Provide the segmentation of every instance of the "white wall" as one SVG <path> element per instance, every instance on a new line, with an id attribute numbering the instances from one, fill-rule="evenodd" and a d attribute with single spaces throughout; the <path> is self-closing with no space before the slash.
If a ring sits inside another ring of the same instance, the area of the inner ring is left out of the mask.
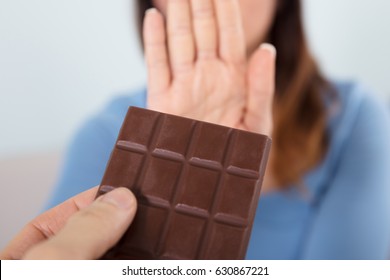
<path id="1" fill-rule="evenodd" d="M 80 122 L 104 104 L 111 96 L 119 91 L 127 90 L 143 85 L 145 77 L 132 23 L 131 0 L 117 0 L 113 1 L 101 0 L 0 0 L 0 158 L 41 150 L 62 148 Z"/>
<path id="2" fill-rule="evenodd" d="M 364 82 L 373 88 L 377 93 L 388 101 L 390 96 L 390 1 L 385 0 L 304 0 L 305 5 L 307 29 L 312 47 L 323 68 L 328 75 L 333 77 L 350 78 L 356 79 Z"/>

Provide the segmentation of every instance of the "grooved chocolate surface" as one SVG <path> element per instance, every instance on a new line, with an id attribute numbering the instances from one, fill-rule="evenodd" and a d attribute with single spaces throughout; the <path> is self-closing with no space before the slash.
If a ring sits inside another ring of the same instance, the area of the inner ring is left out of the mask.
<path id="1" fill-rule="evenodd" d="M 133 191 L 138 201 L 138 208 L 135 220 L 118 244 L 102 258 L 109 259 L 243 259 L 245 256 L 271 144 L 271 140 L 266 136 L 134 107 L 130 107 L 122 127 L 99 189 L 98 196 L 118 187 L 126 187 Z"/>

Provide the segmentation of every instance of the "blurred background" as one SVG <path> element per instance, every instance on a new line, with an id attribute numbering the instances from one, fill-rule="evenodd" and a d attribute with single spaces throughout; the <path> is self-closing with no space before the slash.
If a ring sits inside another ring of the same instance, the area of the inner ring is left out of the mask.
<path id="1" fill-rule="evenodd" d="M 146 73 L 133 21 L 133 0 L 66 0 L 61 1 L 43 0 L 0 0 L 0 228 L 0 249 L 4 247 L 11 237 L 20 230 L 23 225 L 39 213 L 49 195 L 61 164 L 61 158 L 68 143 L 80 124 L 117 94 L 145 86 Z M 384 102 L 390 101 L 390 38 L 388 28 L 390 24 L 390 1 L 384 0 L 363 1 L 347 0 L 304 0 L 305 21 L 311 47 L 323 70 L 330 78 L 359 80 L 373 89 Z"/>

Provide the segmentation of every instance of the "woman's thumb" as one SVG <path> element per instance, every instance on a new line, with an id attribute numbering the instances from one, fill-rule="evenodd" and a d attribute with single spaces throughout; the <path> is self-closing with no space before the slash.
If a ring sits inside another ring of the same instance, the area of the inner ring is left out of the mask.
<path id="1" fill-rule="evenodd" d="M 255 51 L 250 60 L 248 72 L 248 79 L 249 91 L 247 107 L 247 115 L 244 122 L 251 131 L 268 135 L 272 135 L 272 113 L 273 99 L 275 90 L 276 52 L 275 47 L 269 44 L 263 44 Z"/>

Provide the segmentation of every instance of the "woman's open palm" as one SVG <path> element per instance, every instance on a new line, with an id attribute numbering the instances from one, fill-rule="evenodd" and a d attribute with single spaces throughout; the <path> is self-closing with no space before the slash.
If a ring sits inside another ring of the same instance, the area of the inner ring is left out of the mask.
<path id="1" fill-rule="evenodd" d="M 275 75 L 275 50 L 272 46 L 264 44 L 247 59 L 245 39 L 239 4 L 236 0 L 168 0 L 167 17 L 166 23 L 161 13 L 154 9 L 148 11 L 145 18 L 144 29 L 144 42 L 148 71 L 148 108 L 154 110 L 251 131 L 270 135 L 272 130 L 272 103 L 274 91 Z"/>

